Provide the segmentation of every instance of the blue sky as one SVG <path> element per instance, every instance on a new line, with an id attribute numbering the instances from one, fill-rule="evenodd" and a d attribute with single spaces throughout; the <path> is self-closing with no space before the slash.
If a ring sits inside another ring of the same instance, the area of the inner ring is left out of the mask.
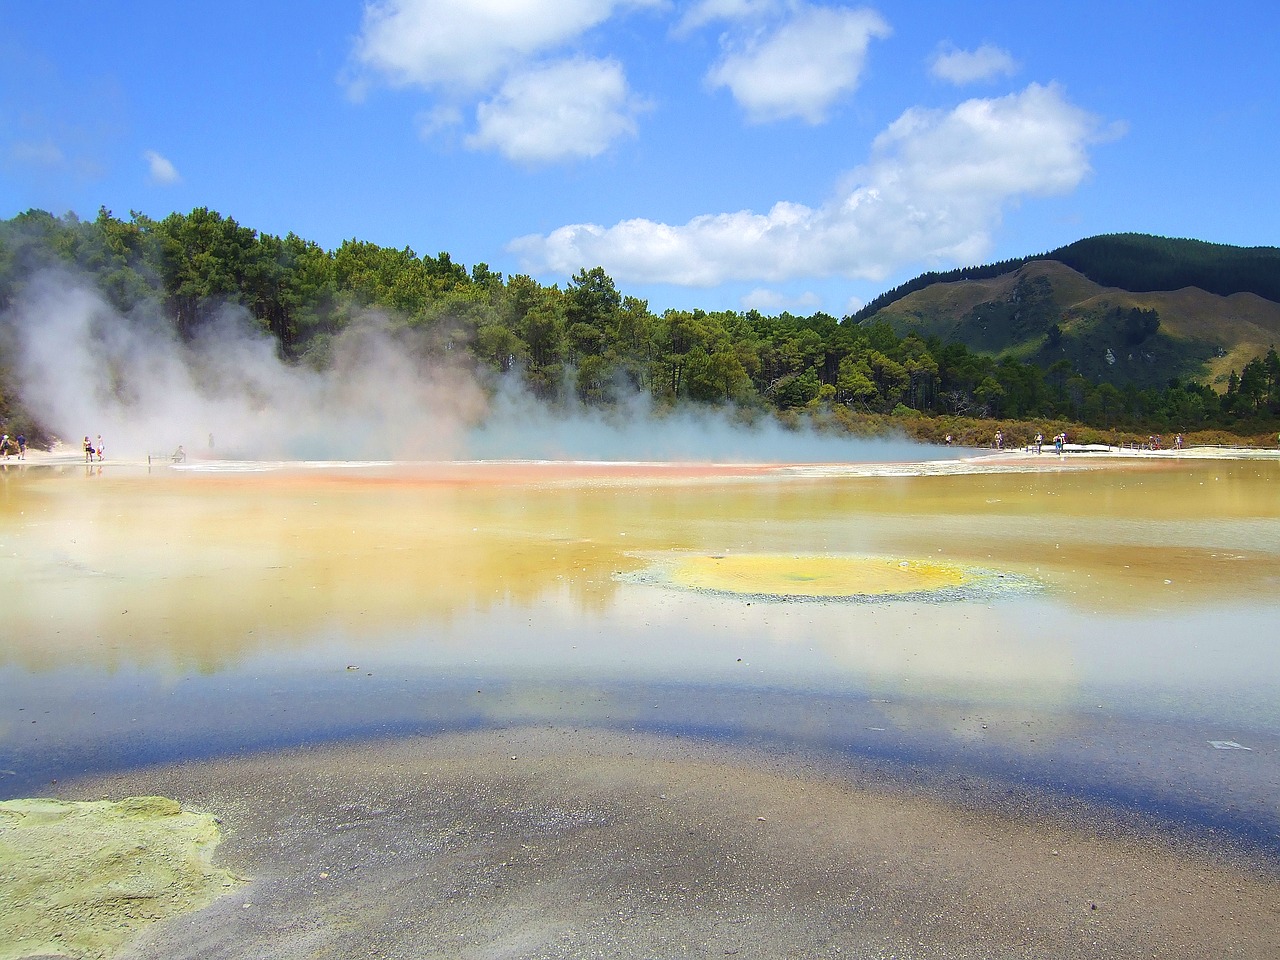
<path id="1" fill-rule="evenodd" d="M 649 299 L 650 306 L 846 312 L 919 272 L 1035 253 L 1103 232 L 1136 231 L 1246 245 L 1276 245 L 1279 219 L 1280 7 L 1271 2 L 1030 4 L 1009 2 L 852 4 L 778 0 L 423 0 L 185 3 L 44 1 L 0 4 L 0 217 L 34 207 L 93 218 L 99 207 L 159 217 L 205 205 L 265 233 L 297 233 L 331 249 L 350 237 L 427 253 L 562 284 L 579 268 L 602 265 L 624 292 Z"/>

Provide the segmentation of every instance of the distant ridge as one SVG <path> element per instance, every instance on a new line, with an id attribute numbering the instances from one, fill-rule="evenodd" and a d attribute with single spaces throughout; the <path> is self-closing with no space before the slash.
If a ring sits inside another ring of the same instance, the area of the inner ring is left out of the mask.
<path id="1" fill-rule="evenodd" d="M 1246 292 L 1280 304 L 1280 247 L 1241 247 L 1190 239 L 1177 239 L 1125 232 L 1086 238 L 1052 251 L 979 266 L 965 267 L 943 272 L 927 272 L 873 299 L 851 317 L 858 323 L 908 295 L 932 285 L 967 280 L 985 280 L 1013 272 L 1038 259 L 1062 262 L 1098 285 L 1134 292 L 1174 291 L 1192 286 L 1223 297 Z"/>
<path id="2" fill-rule="evenodd" d="M 1280 247 L 1240 247 L 1189 239 L 1172 239 L 1139 234 L 1113 234 L 1082 240 L 1052 252 L 1047 258 L 1062 261 L 1098 284 L 1139 292 L 1169 291 L 1193 287 L 1224 297 L 1239 293 L 1251 293 L 1280 304 Z"/>

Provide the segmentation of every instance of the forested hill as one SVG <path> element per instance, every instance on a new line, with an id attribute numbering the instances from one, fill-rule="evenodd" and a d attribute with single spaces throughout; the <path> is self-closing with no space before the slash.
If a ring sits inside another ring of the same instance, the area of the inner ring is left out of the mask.
<path id="1" fill-rule="evenodd" d="M 873 299 L 854 315 L 854 321 L 862 321 L 908 295 L 936 283 L 989 279 L 1013 272 L 1034 260 L 1060 261 L 1099 285 L 1135 292 L 1174 291 L 1191 286 L 1223 297 L 1238 293 L 1250 293 L 1280 304 L 1280 247 L 1240 247 L 1187 239 L 1175 239 L 1139 234 L 1111 234 L 1084 239 L 1050 252 L 943 272 L 927 272 Z"/>
<path id="2" fill-rule="evenodd" d="M 93 221 L 32 210 L 0 222 L 0 426 L 37 435 L 40 412 L 26 409 L 20 392 L 24 334 L 48 321 L 40 277 L 95 290 L 94 324 L 103 356 L 111 349 L 113 324 L 196 345 L 238 334 L 224 322 L 229 313 L 273 340 L 284 361 L 329 369 L 348 337 L 375 314 L 414 362 L 466 367 L 479 385 L 512 383 L 545 402 L 607 407 L 641 393 L 658 409 L 684 404 L 726 405 L 748 416 L 817 417 L 846 426 L 862 415 L 899 423 L 924 416 L 1070 421 L 1110 429 L 1182 431 L 1210 428 L 1269 431 L 1280 415 L 1280 357 L 1263 336 L 1280 327 L 1280 304 L 1271 302 L 1279 253 L 1137 237 L 1096 238 L 1059 251 L 1074 263 L 1025 260 L 930 277 L 914 292 L 890 294 L 894 308 L 915 305 L 911 314 L 871 319 L 749 311 L 650 310 L 647 301 L 623 293 L 601 267 L 583 268 L 561 288 L 521 275 L 504 277 L 481 262 L 468 269 L 444 251 L 432 256 L 352 238 L 330 251 L 303 237 L 267 235 L 205 207 L 156 219 L 134 212 L 125 220 L 102 208 Z M 1201 303 L 1118 300 L 1087 276 L 1128 268 L 1127 284 L 1165 284 L 1171 278 L 1251 292 Z M 1239 315 L 1214 343 L 1187 337 L 1177 323 L 1229 310 Z M 110 364 L 115 392 L 127 396 L 129 369 L 122 358 Z M 1209 359 L 1235 365 L 1217 386 L 1202 374 Z"/>
<path id="3" fill-rule="evenodd" d="M 1250 293 L 1280 304 L 1280 247 L 1239 247 L 1188 239 L 1174 239 L 1136 234 L 1115 234 L 1081 240 L 1052 252 L 1045 259 L 1058 260 L 1099 284 L 1135 292 L 1173 291 L 1193 287 L 1224 297 L 1239 293 Z"/>
<path id="4" fill-rule="evenodd" d="M 861 324 L 888 323 L 899 336 L 935 337 L 987 355 L 1016 358 L 1046 370 L 1059 363 L 1090 379 L 1118 386 L 1159 387 L 1173 378 L 1192 379 L 1227 393 L 1247 368 L 1280 341 L 1280 249 L 1250 249 L 1133 235 L 1087 239 L 1041 257 L 922 277 L 878 299 L 879 308 L 859 314 Z"/>

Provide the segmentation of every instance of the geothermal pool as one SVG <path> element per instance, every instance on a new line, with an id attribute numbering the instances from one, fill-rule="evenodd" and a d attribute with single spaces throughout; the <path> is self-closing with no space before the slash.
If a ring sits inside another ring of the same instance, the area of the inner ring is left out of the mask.
<path id="1" fill-rule="evenodd" d="M 1193 460 L 1085 464 L 1042 457 L 965 466 L 709 467 L 650 464 L 239 464 L 35 466 L 0 473 L 0 798 L 56 794 L 58 782 L 166 761 L 220 758 L 362 738 L 544 726 L 707 740 L 879 771 L 946 794 L 1029 795 L 1050 804 L 1088 802 L 1174 830 L 1274 854 L 1280 834 L 1280 656 L 1280 461 Z"/>

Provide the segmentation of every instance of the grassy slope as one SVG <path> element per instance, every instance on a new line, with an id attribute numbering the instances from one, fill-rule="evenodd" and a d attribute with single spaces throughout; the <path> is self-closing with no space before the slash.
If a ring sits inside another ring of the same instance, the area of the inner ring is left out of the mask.
<path id="1" fill-rule="evenodd" d="M 1221 389 L 1230 370 L 1240 370 L 1249 359 L 1263 354 L 1271 345 L 1280 343 L 1280 305 L 1251 294 L 1213 295 L 1193 287 L 1169 292 L 1135 293 L 1099 285 L 1058 261 L 1037 260 L 1017 270 L 991 279 L 938 283 L 904 297 L 875 314 L 872 320 L 887 319 L 899 333 L 914 331 L 946 340 L 960 340 L 974 349 L 989 353 L 1009 352 L 1021 358 L 1053 362 L 1043 349 L 1043 326 L 1015 331 L 1012 324 L 993 330 L 974 318 L 974 310 L 987 303 L 1009 304 L 1020 279 L 1043 279 L 1052 290 L 1052 310 L 1064 334 L 1092 356 L 1100 343 L 1112 347 L 1117 355 L 1129 352 L 1120 342 L 1106 343 L 1109 332 L 1100 328 L 1099 318 L 1113 308 L 1156 310 L 1161 318 L 1160 337 L 1168 340 L 1154 361 L 1180 368 L 1152 376 L 1156 380 L 1192 373 Z M 1202 354 L 1216 354 L 1201 362 Z M 1085 359 L 1068 355 L 1074 361 Z"/>

